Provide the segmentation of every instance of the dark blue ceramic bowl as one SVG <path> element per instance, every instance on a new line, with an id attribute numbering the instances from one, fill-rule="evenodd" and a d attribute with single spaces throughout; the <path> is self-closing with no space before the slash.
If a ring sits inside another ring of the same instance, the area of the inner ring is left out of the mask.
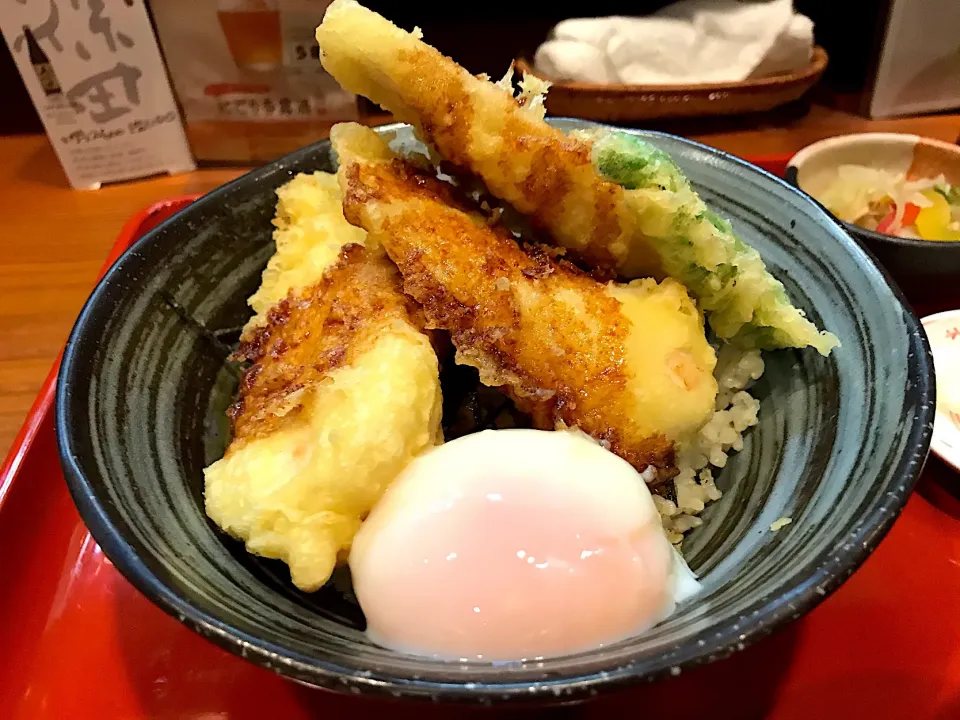
<path id="1" fill-rule="evenodd" d="M 238 380 L 226 357 L 225 338 L 249 317 L 245 300 L 254 290 L 273 247 L 270 234 L 276 188 L 299 172 L 335 168 L 327 141 L 304 148 L 209 194 L 145 236 L 114 265 L 84 307 L 65 352 L 57 393 L 57 427 L 64 470 L 75 502 L 97 542 L 122 573 L 160 607 L 220 646 L 291 678 L 333 690 L 471 702 L 568 700 L 728 656 L 810 610 L 854 572 L 890 528 L 910 493 L 928 452 L 934 407 L 932 365 L 925 335 L 897 292 L 853 240 L 807 197 L 769 174 L 718 151 L 668 135 L 640 133 L 674 157 L 708 201 L 754 246 L 812 320 L 838 334 L 844 346 L 826 360 L 811 350 L 768 353 L 766 374 L 754 390 L 761 401 L 760 423 L 718 478 L 725 496 L 704 513 L 705 524 L 684 543 L 691 566 L 703 577 L 703 594 L 646 635 L 591 652 L 544 661 L 504 665 L 444 663 L 409 657 L 376 647 L 365 638 L 360 611 L 334 585 L 308 596 L 293 589 L 283 566 L 248 555 L 207 521 L 202 508 L 202 468 L 220 456 L 226 443 L 225 414 Z M 771 522 L 786 515 L 794 522 L 777 533 L 769 532 Z M 393 126 L 402 140 L 414 142 L 409 128 Z M 583 122 L 556 120 L 564 128 L 585 127 Z"/>

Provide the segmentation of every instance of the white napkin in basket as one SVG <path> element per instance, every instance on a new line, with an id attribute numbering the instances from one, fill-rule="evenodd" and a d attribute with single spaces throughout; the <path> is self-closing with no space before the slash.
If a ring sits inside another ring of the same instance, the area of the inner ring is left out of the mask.
<path id="1" fill-rule="evenodd" d="M 810 60 L 813 42 L 813 25 L 809 19 L 793 11 L 792 0 L 684 0 L 667 7 L 648 17 L 614 17 L 565 20 L 555 27 L 549 40 L 538 48 L 535 58 L 536 69 L 555 79 L 608 83 L 615 82 L 650 85 L 736 82 L 752 77 L 783 72 L 805 66 Z"/>

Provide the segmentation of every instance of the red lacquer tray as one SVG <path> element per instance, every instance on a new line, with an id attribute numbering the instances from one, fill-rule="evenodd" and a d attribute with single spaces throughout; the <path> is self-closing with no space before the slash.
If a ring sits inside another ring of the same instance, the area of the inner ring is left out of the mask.
<path id="1" fill-rule="evenodd" d="M 0 719 L 245 719 L 334 717 L 339 714 L 409 718 L 492 716 L 489 711 L 388 703 L 335 695 L 294 684 L 215 647 L 158 610 L 121 577 L 91 539 L 73 507 L 60 470 L 53 428 L 54 366 L 0 474 Z M 643 686 L 576 707 L 522 713 L 595 718 L 610 717 L 727 718 L 960 719 L 960 502 L 946 489 L 960 480 L 932 456 L 919 487 L 891 532 L 870 559 L 839 591 L 801 621 L 731 658 L 653 685 Z M 180 198 L 155 205 L 129 221 L 111 253 L 108 265 L 138 236 L 193 199 Z M 768 158 L 757 163 L 780 173 L 787 158 Z"/>

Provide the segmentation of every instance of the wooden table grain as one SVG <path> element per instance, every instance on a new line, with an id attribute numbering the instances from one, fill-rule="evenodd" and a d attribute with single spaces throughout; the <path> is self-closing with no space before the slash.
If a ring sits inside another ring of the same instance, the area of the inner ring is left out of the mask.
<path id="1" fill-rule="evenodd" d="M 0 450 L 7 451 L 96 278 L 97 272 L 124 222 L 141 208 L 169 196 L 208 191 L 240 175 L 243 168 L 207 169 L 184 175 L 133 182 L 92 191 L 74 191 L 68 187 L 54 153 L 44 136 L 0 137 L 0 369 Z M 798 118 L 776 118 L 751 125 L 742 121 L 715 121 L 672 128 L 677 132 L 740 156 L 791 153 L 820 138 L 852 132 L 877 131 L 910 132 L 952 142 L 960 137 L 960 114 L 872 122 L 838 110 L 815 106 Z"/>
<path id="2" fill-rule="evenodd" d="M 145 206 L 172 195 L 205 192 L 241 174 L 242 170 L 210 170 L 107 187 L 97 191 L 77 191 L 69 189 L 56 157 L 45 136 L 0 137 L 0 447 L 5 455 L 96 279 L 100 267 L 126 219 Z"/>

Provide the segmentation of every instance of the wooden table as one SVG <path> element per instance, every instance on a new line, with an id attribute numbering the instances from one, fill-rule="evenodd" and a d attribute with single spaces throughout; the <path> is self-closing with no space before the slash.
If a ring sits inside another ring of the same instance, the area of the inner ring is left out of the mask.
<path id="1" fill-rule="evenodd" d="M 7 450 L 93 284 L 102 261 L 126 219 L 141 208 L 171 195 L 205 192 L 243 173 L 242 169 L 207 169 L 184 175 L 130 183 L 92 191 L 72 191 L 67 186 L 57 160 L 44 136 L 0 137 L 0 220 L 3 232 L 0 244 L 0 450 Z M 886 121 L 869 121 L 838 110 L 815 106 L 799 117 L 775 115 L 763 119 L 702 121 L 666 128 L 741 156 L 791 153 L 818 139 L 844 133 L 871 131 L 909 132 L 953 142 L 960 136 L 960 114 Z"/>

